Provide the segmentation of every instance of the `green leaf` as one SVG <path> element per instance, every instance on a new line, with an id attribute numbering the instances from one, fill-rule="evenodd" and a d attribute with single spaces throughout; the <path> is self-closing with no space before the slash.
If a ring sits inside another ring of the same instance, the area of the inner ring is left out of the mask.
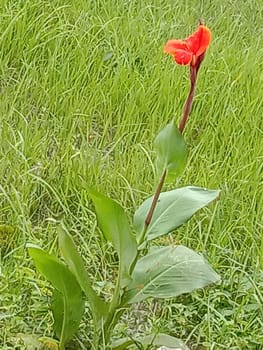
<path id="1" fill-rule="evenodd" d="M 65 343 L 72 338 L 78 327 L 84 312 L 84 301 L 81 289 L 75 277 L 66 265 L 61 262 L 55 257 L 51 255 L 39 248 L 33 247 L 29 247 L 28 250 L 30 255 L 33 259 L 38 270 L 53 286 L 58 291 L 55 291 L 52 308 L 55 312 L 54 315 L 56 324 L 55 325 L 55 329 L 60 338 L 60 350 L 64 349 Z"/>
<path id="2" fill-rule="evenodd" d="M 118 254 L 119 259 L 120 273 L 121 278 L 120 283 L 121 287 L 126 286 L 130 280 L 130 274 L 129 272 L 137 253 L 137 247 L 136 240 L 131 230 L 127 217 L 123 208 L 118 203 L 94 190 L 90 190 L 89 193 L 94 204 L 97 216 L 98 224 L 106 239 L 112 243 Z"/>
<path id="3" fill-rule="evenodd" d="M 128 348 L 136 343 L 138 343 L 143 346 L 152 345 L 159 346 L 163 346 L 171 348 L 178 348 L 181 350 L 189 350 L 189 349 L 180 339 L 161 333 L 157 334 L 151 334 L 143 337 L 135 338 L 123 338 L 116 341 L 112 344 L 112 350 L 124 350 Z"/>
<path id="4" fill-rule="evenodd" d="M 157 346 L 163 346 L 171 348 L 178 348 L 181 350 L 189 350 L 189 348 L 179 339 L 172 336 L 165 334 L 161 333 L 156 335 L 154 334 L 150 335 L 146 337 L 145 336 L 145 340 L 146 344 L 151 344 Z"/>
<path id="5" fill-rule="evenodd" d="M 62 325 L 63 325 L 64 309 L 64 298 L 63 294 L 56 289 L 54 289 L 53 292 L 51 302 L 51 308 L 53 316 L 54 322 L 53 326 L 55 334 L 59 338 L 61 337 Z"/>
<path id="6" fill-rule="evenodd" d="M 150 224 L 147 231 L 146 239 L 151 240 L 155 238 L 168 233 L 185 223 L 194 213 L 208 204 L 219 196 L 220 190 L 209 190 L 197 187 L 189 186 L 187 187 L 180 188 L 170 191 L 161 193 L 155 210 Z M 137 210 L 134 215 L 134 225 L 137 237 L 137 241 L 139 241 L 144 227 L 145 219 L 151 205 L 153 197 L 151 197 L 142 203 L 142 205 Z"/>
<path id="7" fill-rule="evenodd" d="M 173 178 L 178 176 L 184 170 L 186 163 L 187 157 L 186 146 L 183 135 L 180 132 L 175 124 L 174 119 L 162 129 L 158 134 L 155 140 L 154 145 L 157 152 L 157 169 L 159 174 L 163 173 L 166 168 L 168 172 L 168 177 Z"/>
<path id="8" fill-rule="evenodd" d="M 65 260 L 68 265 L 70 270 L 76 278 L 79 284 L 89 301 L 92 312 L 95 319 L 98 324 L 107 314 L 107 305 L 96 293 L 92 287 L 92 282 L 89 276 L 85 266 L 84 262 L 79 253 L 76 247 L 72 238 L 65 230 L 60 227 L 58 231 L 59 242 L 59 246 L 61 250 L 63 256 Z"/>
<path id="9" fill-rule="evenodd" d="M 219 281 L 219 276 L 209 265 L 202 256 L 190 249 L 183 246 L 175 247 L 160 247 L 155 249 L 149 254 L 139 260 L 135 266 L 132 276 L 132 281 L 127 287 L 124 298 L 124 303 L 132 303 L 139 302 L 150 297 L 161 298 L 171 298 L 182 294 L 191 292 L 196 289 L 205 287 L 207 285 Z"/>

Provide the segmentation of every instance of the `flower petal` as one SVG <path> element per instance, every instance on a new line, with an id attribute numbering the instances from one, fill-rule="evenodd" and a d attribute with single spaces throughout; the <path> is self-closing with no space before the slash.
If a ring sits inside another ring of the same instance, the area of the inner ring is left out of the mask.
<path id="1" fill-rule="evenodd" d="M 186 65 L 190 64 L 191 61 L 193 56 L 192 52 L 186 50 L 178 49 L 174 52 L 174 59 L 176 63 L 182 65 Z"/>
<path id="2" fill-rule="evenodd" d="M 211 33 L 208 27 L 201 25 L 200 24 L 198 30 L 188 37 L 185 41 L 187 44 L 189 52 L 190 50 L 194 55 L 199 56 L 204 53 L 207 49 L 210 43 L 211 39 Z"/>
<path id="3" fill-rule="evenodd" d="M 187 43 L 185 41 L 179 40 L 169 40 L 164 47 L 163 51 L 165 52 L 163 53 L 173 54 L 173 56 L 178 49 L 184 50 L 187 50 Z"/>

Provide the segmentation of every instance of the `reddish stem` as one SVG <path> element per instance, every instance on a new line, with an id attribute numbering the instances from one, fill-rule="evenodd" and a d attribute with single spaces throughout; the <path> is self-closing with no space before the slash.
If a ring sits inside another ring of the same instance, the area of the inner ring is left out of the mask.
<path id="1" fill-rule="evenodd" d="M 145 230 L 145 233 L 147 229 L 150 224 L 152 217 L 158 201 L 166 176 L 167 172 L 166 168 L 163 173 L 157 188 L 155 193 L 154 196 L 152 203 L 147 216 L 145 220 L 144 232 Z"/>
<path id="2" fill-rule="evenodd" d="M 191 84 L 190 91 L 188 96 L 184 107 L 182 117 L 179 126 L 179 130 L 182 134 L 184 129 L 188 118 L 191 111 L 192 104 L 195 91 L 196 82 L 197 78 L 197 71 L 196 66 L 190 66 L 190 76 Z"/>

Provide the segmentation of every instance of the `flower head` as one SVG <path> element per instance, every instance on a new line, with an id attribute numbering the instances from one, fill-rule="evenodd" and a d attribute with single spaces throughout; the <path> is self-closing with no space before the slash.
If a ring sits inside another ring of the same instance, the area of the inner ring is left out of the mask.
<path id="1" fill-rule="evenodd" d="M 183 40 L 169 40 L 164 47 L 164 52 L 173 55 L 176 63 L 182 65 L 188 65 L 193 66 L 200 65 L 200 59 L 204 57 L 204 54 L 208 47 L 210 43 L 211 39 L 211 33 L 208 27 L 207 27 L 202 24 L 200 24 L 197 30 L 191 35 L 187 38 Z"/>

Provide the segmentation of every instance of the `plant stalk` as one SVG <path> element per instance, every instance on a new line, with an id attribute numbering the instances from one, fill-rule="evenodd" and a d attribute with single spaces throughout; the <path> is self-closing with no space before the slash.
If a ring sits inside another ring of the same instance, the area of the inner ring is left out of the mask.
<path id="1" fill-rule="evenodd" d="M 197 71 L 196 66 L 190 66 L 190 75 L 191 85 L 189 93 L 185 103 L 182 116 L 178 127 L 180 132 L 183 133 L 187 120 L 191 111 L 193 101 L 195 90 L 197 78 Z"/>
<path id="2" fill-rule="evenodd" d="M 144 228 L 142 234 L 139 244 L 139 246 L 144 242 L 145 236 L 148 228 L 151 222 L 153 215 L 155 209 L 158 202 L 159 197 L 167 174 L 167 169 L 165 169 L 162 175 L 158 185 L 150 208 L 145 220 Z"/>
<path id="3" fill-rule="evenodd" d="M 110 340 L 110 336 L 111 332 L 119 318 L 122 313 L 119 309 L 119 315 L 117 315 L 117 309 L 121 307 L 120 282 L 120 275 L 118 277 L 113 297 L 111 302 L 106 320 L 103 326 L 102 334 L 104 338 L 105 345 L 107 346 Z M 193 101 L 195 90 L 197 74 L 201 61 L 199 61 L 197 66 L 190 66 L 190 76 L 191 84 L 190 91 L 185 103 L 181 120 L 179 126 L 179 131 L 182 133 L 185 127 L 188 117 L 190 113 Z M 144 227 L 142 233 L 138 246 L 139 246 L 144 242 L 147 231 L 150 224 L 162 190 L 167 174 L 167 169 L 165 169 L 161 177 L 157 187 L 149 210 L 144 223 Z M 132 273 L 135 266 L 140 255 L 140 251 L 139 249 L 132 265 L 130 273 Z"/>

